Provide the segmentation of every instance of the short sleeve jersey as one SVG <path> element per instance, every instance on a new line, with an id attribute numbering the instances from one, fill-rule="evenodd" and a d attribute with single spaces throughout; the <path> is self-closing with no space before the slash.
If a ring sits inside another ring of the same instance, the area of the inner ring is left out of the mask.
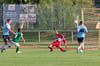
<path id="1" fill-rule="evenodd" d="M 55 41 L 56 42 L 62 43 L 63 41 L 65 44 L 66 41 L 64 37 L 63 37 L 59 34 L 57 34 L 58 36 Z"/>
<path id="2" fill-rule="evenodd" d="M 77 33 L 77 37 L 80 38 L 84 38 L 85 37 L 85 33 L 87 30 L 86 26 L 82 25 L 81 25 L 77 27 L 77 31 L 80 31 Z"/>
<path id="3" fill-rule="evenodd" d="M 10 30 L 11 26 L 7 23 L 4 25 L 3 35 L 9 35 L 9 30 L 6 28 L 9 28 Z"/>
<path id="4" fill-rule="evenodd" d="M 23 33 L 19 32 L 15 32 L 17 33 L 13 35 L 12 41 L 16 42 L 17 43 L 18 43 L 21 37 L 22 34 L 23 36 Z"/>

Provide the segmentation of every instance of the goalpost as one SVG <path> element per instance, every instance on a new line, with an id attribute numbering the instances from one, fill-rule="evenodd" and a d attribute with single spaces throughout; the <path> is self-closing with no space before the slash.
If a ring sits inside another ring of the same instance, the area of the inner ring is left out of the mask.
<path id="1" fill-rule="evenodd" d="M 89 31 L 89 32 L 86 36 L 86 41 L 85 39 L 87 46 L 88 44 L 90 48 L 90 46 L 97 48 L 100 48 L 100 8 L 82 8 L 81 11 L 81 18 L 84 23 L 87 27 Z"/>

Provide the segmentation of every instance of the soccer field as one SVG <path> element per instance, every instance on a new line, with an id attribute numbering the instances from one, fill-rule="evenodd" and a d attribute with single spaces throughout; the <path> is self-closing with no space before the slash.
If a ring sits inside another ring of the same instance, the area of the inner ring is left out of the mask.
<path id="1" fill-rule="evenodd" d="M 21 49 L 21 53 L 20 54 L 16 54 L 15 51 L 15 49 L 10 49 L 6 52 L 2 53 L 0 53 L 0 66 L 100 66 L 100 50 L 84 50 L 84 53 L 81 53 L 77 54 L 76 51 L 77 50 L 71 49 L 66 52 L 62 52 L 58 49 L 54 49 L 54 50 L 53 52 L 49 52 L 49 49 Z"/>

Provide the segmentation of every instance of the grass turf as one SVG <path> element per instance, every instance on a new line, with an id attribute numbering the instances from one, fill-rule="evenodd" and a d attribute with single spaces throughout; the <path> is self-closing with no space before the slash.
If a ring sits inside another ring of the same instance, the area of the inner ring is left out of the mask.
<path id="1" fill-rule="evenodd" d="M 2 53 L 0 53 L 0 66 L 99 66 L 100 64 L 100 50 L 84 50 L 84 52 L 82 53 L 77 54 L 76 51 L 77 50 L 69 50 L 66 52 L 62 52 L 58 49 L 54 49 L 54 50 L 53 52 L 49 52 L 49 49 L 21 49 L 21 53 L 20 54 L 16 54 L 15 51 L 15 49 L 9 49 L 9 51 Z"/>

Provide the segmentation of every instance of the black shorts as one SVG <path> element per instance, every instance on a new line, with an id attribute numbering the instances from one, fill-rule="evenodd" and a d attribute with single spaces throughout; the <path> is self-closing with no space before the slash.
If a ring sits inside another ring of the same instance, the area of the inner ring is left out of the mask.
<path id="1" fill-rule="evenodd" d="M 3 35 L 3 39 L 5 43 L 6 42 L 9 40 L 10 40 L 10 36 L 8 35 Z"/>
<path id="2" fill-rule="evenodd" d="M 78 38 L 78 42 L 83 42 L 84 40 L 84 38 Z"/>

